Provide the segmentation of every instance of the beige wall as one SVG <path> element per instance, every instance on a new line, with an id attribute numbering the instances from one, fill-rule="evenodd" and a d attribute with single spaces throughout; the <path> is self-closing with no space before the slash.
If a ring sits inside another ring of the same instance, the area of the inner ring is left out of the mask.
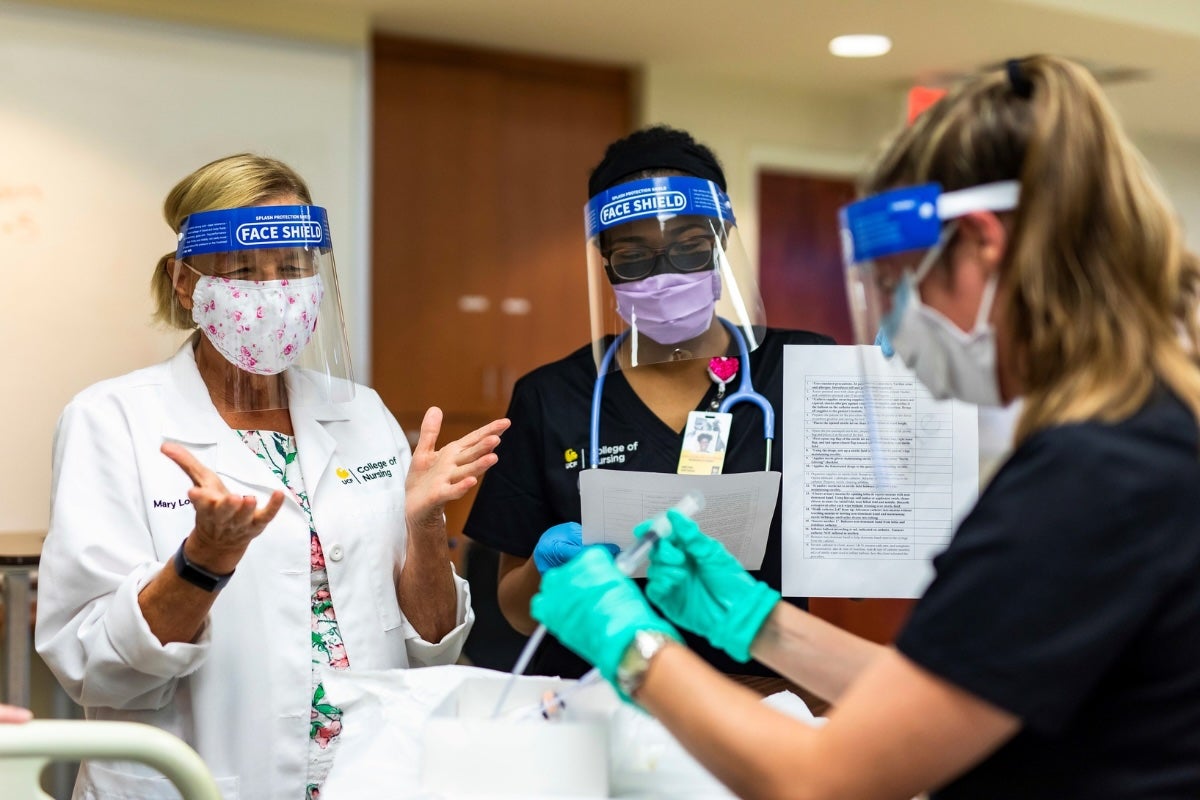
<path id="1" fill-rule="evenodd" d="M 14 247 L 0 248 L 0 271 L 8 281 L 0 295 L 0 336 L 8 355 L 4 392 L 0 392 L 0 428 L 6 458 L 0 468 L 0 532 L 46 526 L 51 435 L 56 417 L 71 395 L 91 382 L 147 364 L 170 351 L 178 337 L 148 327 L 145 285 L 150 264 L 171 242 L 157 214 L 168 185 L 205 159 L 238 149 L 265 149 L 297 162 L 333 215 L 350 334 L 359 366 L 367 365 L 368 124 L 367 20 L 352 9 L 335 14 L 291 0 L 206 0 L 196 3 L 153 0 L 61 0 L 60 4 L 138 14 L 138 19 L 0 2 L 0 133 L 0 185 L 27 186 L 31 159 L 11 147 L 14 122 L 44 150 L 54 149 L 62 158 L 37 174 L 38 192 L 77 191 L 78 207 L 99 216 L 115 206 L 142 206 L 136 218 L 113 218 L 120 229 L 81 260 L 38 255 L 49 270 L 28 271 Z M 651 64 L 643 69 L 639 121 L 663 122 L 687 129 L 715 149 L 724 164 L 748 251 L 757 258 L 756 172 L 763 167 L 852 176 L 883 135 L 901 120 L 904 96 L 900 90 L 867 97 L 835 97 L 758 83 L 700 80 L 680 69 Z M 59 66 L 90 74 L 89 63 L 109 68 L 124 61 L 132 71 L 126 83 L 90 97 L 97 113 L 137 89 L 139 70 L 170 70 L 190 62 L 193 76 L 210 76 L 228 58 L 304 58 L 305 51 L 338 70 L 333 90 L 340 102 L 324 107 L 328 156 L 314 161 L 263 140 L 241 138 L 249 130 L 266 136 L 283 119 L 201 117 L 191 113 L 187 91 L 156 93 L 136 100 L 156 104 L 164 126 L 146 128 L 126 143 L 104 142 L 104 116 L 90 116 L 78 82 L 20 60 L 23 46 L 57 40 L 63 56 Z M 1139 142 L 1183 217 L 1192 246 L 1200 249 L 1200 142 L 1142 137 Z M 49 712 L 45 675 L 41 672 L 35 705 L 42 715 Z M 69 114 L 36 116 L 57 93 Z M 1002 441 L 1005 420 L 984 431 Z M 304 50 L 319 39 L 336 49 Z M 30 73 L 22 87 L 14 79 L 20 72 Z M 137 231 L 161 231 L 151 241 Z M 19 98 L 18 90 L 42 95 Z M 33 208 L 44 200 L 24 198 Z"/>
<path id="2" fill-rule="evenodd" d="M 642 124 L 664 123 L 687 130 L 717 153 L 725 169 L 731 198 L 747 250 L 757 264 L 758 228 L 756 175 L 764 167 L 817 174 L 854 176 L 890 131 L 903 122 L 906 99 L 904 90 L 865 96 L 834 96 L 802 92 L 786 87 L 735 81 L 699 80 L 685 71 L 651 65 L 643 71 L 639 119 Z M 1200 250 L 1200 141 L 1138 135 L 1133 138 L 1155 171 L 1186 227 L 1190 247 Z"/>
<path id="3" fill-rule="evenodd" d="M 757 265 L 758 223 L 756 175 L 764 167 L 810 173 L 854 176 L 890 131 L 903 122 L 906 99 L 903 90 L 866 97 L 823 96 L 777 87 L 733 81 L 698 81 L 684 72 L 651 66 L 643 74 L 640 120 L 643 124 L 664 123 L 683 128 L 714 150 L 722 161 L 742 236 L 753 263 Z M 1140 136 L 1134 141 L 1150 162 L 1185 225 L 1191 247 L 1200 250 L 1200 142 Z M 980 481 L 986 482 L 1006 455 L 1017 410 L 1015 406 L 1007 410 L 980 410 Z"/>
<path id="4" fill-rule="evenodd" d="M 1155 169 L 1160 182 L 1177 211 L 1184 225 L 1188 243 L 1192 249 L 1200 252 L 1200 142 L 1156 137 L 1142 136 L 1135 139 L 1143 154 Z"/>
<path id="5" fill-rule="evenodd" d="M 60 0 L 64 4 L 137 13 L 133 17 L 0 1 L 0 32 L 6 80 L 0 84 L 0 120 L 9 145 L 14 129 L 48 158 L 40 164 L 19 146 L 0 155 L 0 180 L 17 189 L 35 184 L 42 196 L 23 200 L 34 208 L 71 208 L 71 191 L 90 226 L 114 208 L 138 208 L 136 216 L 113 216 L 117 230 L 95 240 L 83 257 L 60 248 L 78 245 L 80 227 L 44 213 L 42 251 L 31 258 L 27 242 L 0 252 L 0 264 L 10 281 L 0 300 L 0 327 L 7 342 L 21 340 L 9 369 L 27 389 L 0 396 L 0 423 L 8 457 L 0 477 L 0 530 L 43 527 L 46 519 L 50 438 L 57 413 L 75 391 L 101 378 L 148 363 L 170 350 L 176 338 L 146 326 L 145 271 L 170 238 L 139 233 L 159 230 L 158 207 L 167 186 L 203 160 L 240 149 L 267 151 L 295 162 L 332 209 L 347 317 L 360 375 L 366 364 L 369 85 L 366 18 L 352 13 L 335 22 L 315 15 L 308 6 L 272 0 L 221 0 L 205 4 L 162 4 L 148 0 Z M 902 90 L 867 96 L 832 96 L 758 82 L 702 79 L 673 66 L 650 64 L 642 68 L 638 120 L 685 127 L 716 151 L 724 163 L 747 250 L 757 263 L 756 174 L 761 167 L 851 176 L 903 114 Z M 321 73 L 311 86 L 322 92 L 312 141 L 320 141 L 318 156 L 286 141 L 287 116 L 276 112 L 222 115 L 221 109 L 244 103 L 257 86 L 227 71 L 232 63 L 277 67 L 287 61 Z M 1184 219 L 1192 245 L 1200 247 L 1200 147 L 1195 142 L 1143 137 L 1139 142 Z M 243 15 L 252 30 L 287 21 L 273 36 L 233 31 L 239 7 L 264 13 Z M 126 109 L 153 122 L 123 138 L 113 133 Z M 93 90 L 81 78 L 113 74 L 120 79 Z M 158 10 L 172 19 L 165 22 L 144 18 Z M 209 103 L 206 113 L 196 112 L 199 100 Z"/>
<path id="6" fill-rule="evenodd" d="M 643 69 L 639 115 L 642 124 L 663 123 L 685 129 L 716 152 L 723 165 L 742 236 L 753 262 L 757 264 L 758 228 L 756 175 L 764 167 L 814 173 L 854 176 L 879 140 L 903 120 L 904 97 L 901 91 L 865 96 L 832 96 L 799 91 L 789 87 L 733 80 L 698 79 L 688 71 L 651 65 Z"/>
<path id="7" fill-rule="evenodd" d="M 334 5 L 304 0 L 22 0 L 45 7 L 91 11 L 118 16 L 166 21 L 194 27 L 205 27 L 288 37 L 294 39 L 353 45 L 364 45 L 370 36 L 369 16 L 366 11 L 341 4 Z"/>
<path id="8" fill-rule="evenodd" d="M 0 460 L 0 530 L 38 530 L 47 526 L 52 433 L 60 411 L 74 394 L 94 382 L 154 363 L 175 350 L 182 334 L 151 325 L 148 285 L 157 258 L 174 247 L 175 238 L 160 216 L 163 197 L 175 182 L 200 165 L 233 152 L 251 151 L 282 158 L 306 177 L 318 202 L 329 209 L 355 361 L 365 366 L 367 204 L 367 64 L 365 47 L 256 35 L 142 19 L 0 2 L 0 271 L 6 282 L 0 294 L 0 337 L 6 351 L 4 392 L 0 392 L 0 430 L 5 458 Z"/>

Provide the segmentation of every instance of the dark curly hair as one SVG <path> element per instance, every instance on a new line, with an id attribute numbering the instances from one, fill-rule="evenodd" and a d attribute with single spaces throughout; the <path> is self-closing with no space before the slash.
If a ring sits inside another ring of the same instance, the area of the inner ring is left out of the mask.
<path id="1" fill-rule="evenodd" d="M 589 197 L 620 183 L 661 174 L 665 171 L 675 171 L 712 181 L 722 190 L 726 192 L 726 180 L 719 161 L 710 148 L 697 142 L 688 132 L 663 125 L 656 125 L 641 129 L 609 145 L 602 160 L 591 172 L 588 185 Z"/>

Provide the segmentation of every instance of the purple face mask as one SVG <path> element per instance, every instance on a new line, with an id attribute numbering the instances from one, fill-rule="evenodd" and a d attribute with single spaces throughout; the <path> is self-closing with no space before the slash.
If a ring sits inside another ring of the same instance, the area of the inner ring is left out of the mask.
<path id="1" fill-rule="evenodd" d="M 619 315 L 639 333 L 660 344 L 671 345 L 686 341 L 702 334 L 711 325 L 715 304 L 721 293 L 720 275 L 713 270 L 699 273 L 667 273 L 654 275 L 638 281 L 613 285 Z"/>

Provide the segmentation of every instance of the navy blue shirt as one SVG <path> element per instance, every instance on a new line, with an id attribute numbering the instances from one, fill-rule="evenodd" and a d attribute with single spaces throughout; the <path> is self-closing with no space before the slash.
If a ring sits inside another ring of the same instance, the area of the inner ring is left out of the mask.
<path id="1" fill-rule="evenodd" d="M 1200 451 L 1196 420 L 1173 395 L 1161 390 L 1138 412 L 1119 424 L 1070 424 L 1037 432 L 1021 444 L 993 480 L 944 553 L 935 560 L 936 576 L 896 643 L 900 651 L 920 666 L 1021 719 L 1022 730 L 991 756 L 934 795 L 938 798 L 1196 798 L 1200 796 Z"/>
<path id="2" fill-rule="evenodd" d="M 463 532 L 470 538 L 516 557 L 529 558 L 543 531 L 556 524 L 582 520 L 578 476 L 586 466 L 592 393 L 597 372 L 590 344 L 563 359 L 538 368 L 516 382 L 507 416 L 513 422 L 496 451 L 500 461 L 486 473 Z M 677 471 L 683 436 L 660 420 L 638 397 L 619 370 L 607 376 L 601 406 L 600 437 L 602 468 L 665 473 Z M 783 347 L 788 344 L 807 345 L 833 344 L 829 337 L 809 332 L 768 329 L 759 347 L 750 353 L 751 376 L 756 390 L 768 398 L 776 410 L 776 435 L 772 456 L 772 470 L 782 471 L 783 435 Z M 765 467 L 762 412 L 749 402 L 732 406 L 733 421 L 723 467 L 725 473 L 757 471 Z M 580 677 L 590 666 L 549 636 L 530 665 L 529 673 Z M 781 510 L 777 502 L 762 568 L 751 574 L 779 590 L 781 584 Z M 734 674 L 775 675 L 757 663 L 739 664 L 698 637 L 685 634 L 690 647 L 721 671 Z M 696 409 L 707 411 L 718 395 L 715 383 Z M 735 391 L 740 375 L 726 389 Z M 803 607 L 803 600 L 789 598 Z"/>

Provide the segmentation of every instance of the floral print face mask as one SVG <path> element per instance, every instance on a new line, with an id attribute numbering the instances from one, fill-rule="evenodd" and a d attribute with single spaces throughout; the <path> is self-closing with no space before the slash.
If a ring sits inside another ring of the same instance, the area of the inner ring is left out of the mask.
<path id="1" fill-rule="evenodd" d="M 257 375 L 273 375 L 281 372 L 293 363 L 310 341 L 317 323 L 317 313 L 325 290 L 319 275 L 291 280 L 261 281 L 235 280 L 205 275 L 199 278 L 192 295 L 192 318 L 216 349 L 228 360 L 243 370 Z"/>

